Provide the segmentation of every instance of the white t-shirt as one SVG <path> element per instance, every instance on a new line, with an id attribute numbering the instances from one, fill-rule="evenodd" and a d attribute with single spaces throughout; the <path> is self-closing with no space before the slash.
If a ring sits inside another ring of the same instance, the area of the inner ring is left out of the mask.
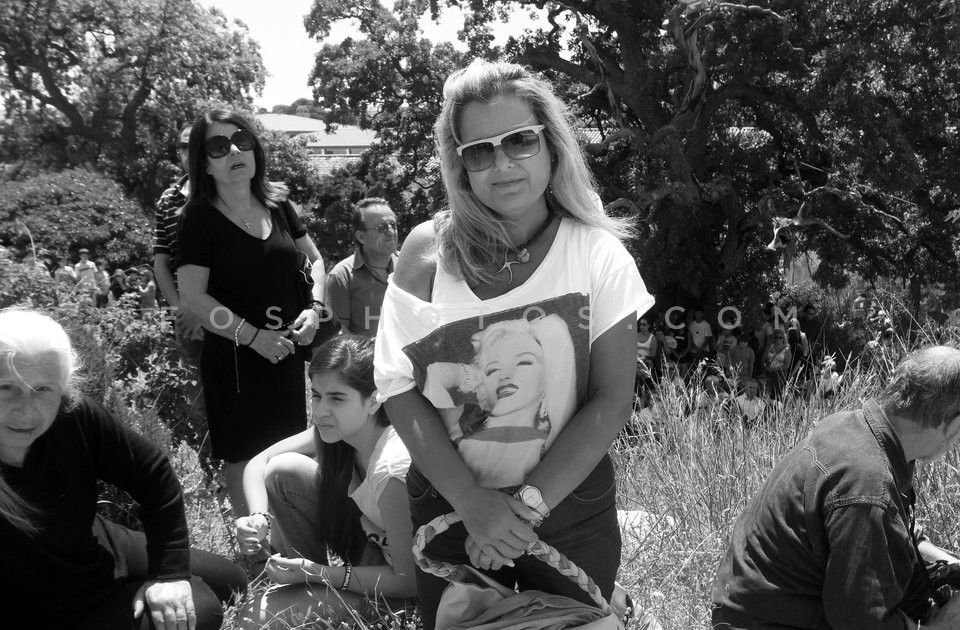
<path id="1" fill-rule="evenodd" d="M 356 473 L 350 487 L 349 496 L 358 506 L 361 512 L 361 525 L 368 539 L 380 547 L 386 561 L 390 564 L 391 560 L 384 522 L 379 507 L 379 500 L 389 480 L 394 477 L 404 483 L 411 460 L 407 448 L 400 439 L 393 426 L 387 426 L 378 440 L 370 459 L 365 478 L 361 481 Z"/>
<path id="2" fill-rule="evenodd" d="M 712 331 L 710 325 L 705 319 L 699 322 L 693 321 L 689 324 L 688 328 L 691 340 L 696 348 L 703 348 L 706 340 L 708 337 L 712 337 Z"/>
<path id="3" fill-rule="evenodd" d="M 431 303 L 425 302 L 389 283 L 384 302 L 375 350 L 375 381 L 382 401 L 417 387 L 438 410 L 452 440 L 481 487 L 498 488 L 521 484 L 586 397 L 591 344 L 604 332 L 628 315 L 636 319 L 653 305 L 632 257 L 614 235 L 564 218 L 546 257 L 527 281 L 503 295 L 480 301 L 465 282 L 438 266 Z"/>

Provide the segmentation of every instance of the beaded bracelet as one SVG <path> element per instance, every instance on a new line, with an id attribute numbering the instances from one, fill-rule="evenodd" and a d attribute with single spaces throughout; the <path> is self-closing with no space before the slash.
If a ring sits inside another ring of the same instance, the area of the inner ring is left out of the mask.
<path id="1" fill-rule="evenodd" d="M 350 583 L 352 572 L 352 565 L 349 563 L 345 563 L 344 567 L 345 569 L 345 574 L 343 582 L 339 589 L 344 591 L 347 590 Z"/>
<path id="2" fill-rule="evenodd" d="M 260 511 L 262 512 L 255 512 L 249 515 L 252 517 L 259 515 L 264 517 L 267 523 L 267 536 L 269 536 L 272 528 L 272 524 L 273 516 L 268 512 Z"/>
<path id="3" fill-rule="evenodd" d="M 235 345 L 239 347 L 240 346 L 239 339 L 239 333 L 245 323 L 245 319 L 241 318 L 240 322 L 234 331 Z"/>

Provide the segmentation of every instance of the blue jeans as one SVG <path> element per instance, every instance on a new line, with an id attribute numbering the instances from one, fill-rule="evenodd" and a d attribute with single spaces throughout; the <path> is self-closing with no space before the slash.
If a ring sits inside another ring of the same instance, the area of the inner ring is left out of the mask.
<path id="1" fill-rule="evenodd" d="M 605 598 L 610 599 L 620 561 L 621 537 L 616 515 L 614 469 L 609 456 L 605 456 L 590 474 L 571 494 L 552 510 L 550 515 L 536 531 L 540 539 L 557 549 L 594 579 Z M 522 556 L 514 561 L 515 567 L 504 567 L 499 570 L 482 572 L 508 587 L 517 587 L 521 590 L 536 589 L 551 593 L 564 595 L 588 604 L 594 604 L 588 595 L 575 584 L 538 559 L 530 556 Z M 434 488 L 414 463 L 407 473 L 407 486 L 414 528 L 418 528 L 440 515 L 452 512 L 453 508 Z M 435 538 L 426 548 L 425 554 L 432 559 L 455 564 L 470 564 L 464 548 L 466 530 L 462 524 L 457 524 Z M 433 630 L 441 595 L 448 582 L 418 569 L 416 577 L 419 603 L 424 630 Z"/>

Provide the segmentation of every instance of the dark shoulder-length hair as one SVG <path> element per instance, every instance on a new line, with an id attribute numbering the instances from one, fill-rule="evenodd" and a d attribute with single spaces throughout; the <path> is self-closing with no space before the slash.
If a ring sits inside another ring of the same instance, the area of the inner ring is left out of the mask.
<path id="1" fill-rule="evenodd" d="M 206 154 L 205 144 L 208 128 L 213 123 L 231 124 L 252 134 L 255 139 L 253 151 L 255 159 L 255 173 L 250 183 L 251 191 L 256 198 L 268 208 L 275 210 L 286 198 L 286 189 L 270 182 L 266 178 L 266 154 L 255 127 L 247 118 L 237 112 L 224 109 L 213 109 L 199 117 L 193 124 L 189 139 L 189 159 L 190 189 L 189 202 L 204 201 L 211 203 L 217 198 L 216 181 L 208 174 L 206 166 L 208 158 Z"/>
<path id="2" fill-rule="evenodd" d="M 318 493 L 325 510 L 325 517 L 319 525 L 317 534 L 322 543 L 341 558 L 353 563 L 358 562 L 366 544 L 366 539 L 360 523 L 360 510 L 348 494 L 353 475 L 356 452 L 352 446 L 342 441 L 330 444 L 320 440 L 319 431 L 314 429 L 314 438 L 319 465 L 318 472 Z M 317 349 L 309 367 L 310 377 L 335 372 L 345 385 L 357 391 L 365 398 L 376 394 L 373 365 L 374 343 L 372 339 L 356 335 L 342 335 L 333 338 Z M 377 422 L 384 427 L 390 423 L 382 407 L 377 412 Z"/>

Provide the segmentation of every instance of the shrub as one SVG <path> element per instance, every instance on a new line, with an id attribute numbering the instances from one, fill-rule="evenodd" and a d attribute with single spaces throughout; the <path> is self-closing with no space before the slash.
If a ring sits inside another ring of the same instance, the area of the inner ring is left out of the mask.
<path id="1" fill-rule="evenodd" d="M 38 247 L 37 256 L 64 254 L 72 261 L 77 260 L 80 247 L 90 248 L 93 258 L 106 258 L 112 265 L 131 266 L 149 258 L 152 242 L 151 228 L 143 208 L 127 198 L 119 184 L 104 176 L 81 167 L 54 173 L 44 173 L 19 181 L 0 182 L 0 241 L 12 250 L 18 259 L 33 254 L 34 244 Z"/>

